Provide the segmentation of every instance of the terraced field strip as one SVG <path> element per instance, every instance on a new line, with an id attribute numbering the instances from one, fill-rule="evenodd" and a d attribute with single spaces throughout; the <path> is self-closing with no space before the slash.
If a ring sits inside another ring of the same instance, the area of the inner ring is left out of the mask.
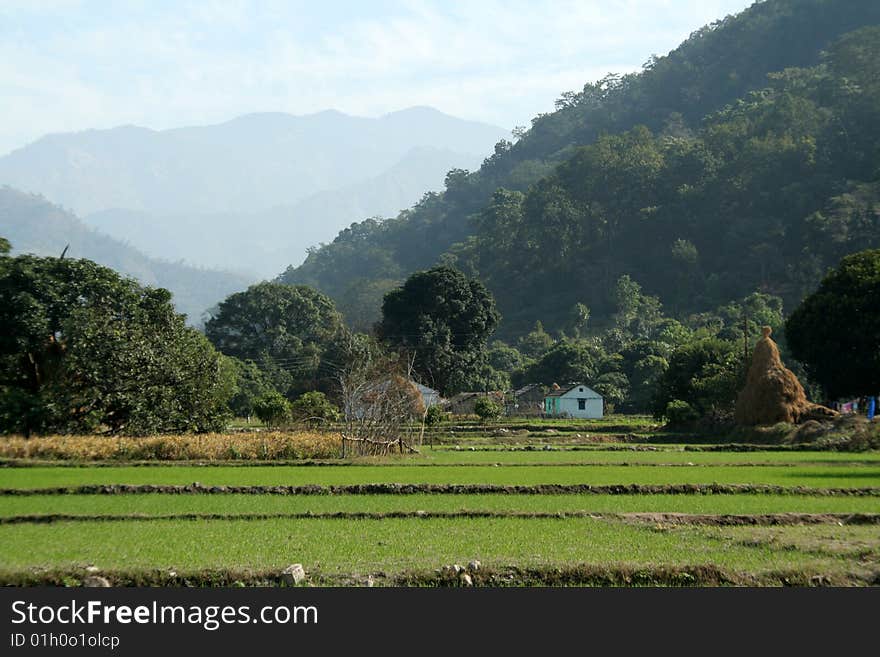
<path id="1" fill-rule="evenodd" d="M 495 465 L 532 467 L 539 466 L 624 466 L 632 465 L 668 467 L 723 466 L 748 466 L 752 467 L 810 465 L 841 465 L 845 466 L 880 465 L 880 453 L 760 452 L 747 453 L 660 451 L 596 451 L 592 450 L 520 451 L 488 450 L 473 452 L 427 451 L 420 455 L 396 456 L 345 461 L 333 460 L 196 460 L 162 461 L 151 460 L 133 461 L 108 460 L 92 461 L 19 459 L 0 459 L 0 469 L 47 467 L 53 468 L 158 467 L 372 467 L 379 465 L 405 465 L 409 467 L 429 467 L 439 465 L 462 467 Z"/>
<path id="2" fill-rule="evenodd" d="M 517 467 L 490 465 L 480 467 L 387 465 L 356 467 L 199 467 L 195 466 L 74 468 L 0 468 L 0 489 L 37 489 L 109 484 L 125 484 L 186 485 L 196 481 L 206 486 L 304 486 L 308 485 L 343 486 L 378 483 L 421 484 L 492 484 L 502 486 L 529 486 L 553 484 L 594 486 L 628 484 L 655 485 L 691 484 L 737 484 L 817 487 L 826 488 L 868 488 L 880 486 L 880 466 L 845 466 L 813 465 L 748 467 L 742 466 L 714 466 L 669 468 L 638 466 L 591 466 Z"/>
<path id="3" fill-rule="evenodd" d="M 263 495 L 168 495 L 148 493 L 139 495 L 56 495 L 10 496 L 0 499 L 0 517 L 52 514 L 82 515 L 245 514 L 263 513 L 280 514 L 367 512 L 372 513 L 411 512 L 445 513 L 467 511 L 550 513 L 617 513 L 658 512 L 700 514 L 763 514 L 796 513 L 829 514 L 880 513 L 880 497 L 746 494 L 644 495 L 563 494 L 523 495 L 496 494 L 468 495 L 413 494 L 409 495 L 315 495 L 311 496 Z"/>
<path id="4" fill-rule="evenodd" d="M 749 494 L 880 497 L 880 487 L 852 487 L 826 488 L 799 486 L 782 486 L 767 484 L 610 484 L 602 485 L 580 484 L 503 485 L 497 484 L 408 484 L 388 483 L 321 486 L 314 484 L 296 486 L 270 485 L 208 486 L 195 482 L 189 485 L 145 484 L 104 484 L 34 489 L 0 489 L 0 496 L 93 495 L 137 495 L 158 493 L 172 495 L 279 495 L 283 496 L 390 495 L 430 494 L 435 495 L 482 495 L 486 494 L 537 495 L 593 494 L 598 495 L 654 495 L 658 494 L 681 495 Z"/>
<path id="5" fill-rule="evenodd" d="M 231 520 L 157 520 L 150 522 L 71 522 L 0 525 L 0 582 L 11 580 L 19 573 L 36 569 L 80 568 L 93 563 L 104 569 L 222 569 L 227 568 L 280 569 L 294 561 L 303 563 L 307 571 L 339 575 L 431 569 L 453 562 L 466 563 L 476 557 L 489 567 L 567 567 L 577 563 L 610 567 L 705 566 L 736 572 L 759 573 L 794 571 L 869 581 L 877 576 L 875 564 L 856 562 L 846 556 L 818 554 L 761 542 L 747 544 L 730 538 L 739 528 L 680 526 L 660 530 L 649 524 L 587 518 L 473 518 L 465 521 L 442 519 L 315 519 Z M 848 526 L 851 540 L 871 541 L 878 534 L 875 526 Z M 779 531 L 802 529 L 781 527 Z"/>
<path id="6" fill-rule="evenodd" d="M 739 545 L 749 546 L 764 545 L 776 550 L 795 550 L 813 555 L 851 558 L 880 569 L 880 531 L 864 531 L 865 528 L 855 528 L 848 524 L 835 526 L 831 524 L 826 526 L 750 527 L 726 527 L 719 531 L 711 527 L 702 528 L 704 535 L 718 540 L 733 541 Z M 880 578 L 876 583 L 880 584 Z"/>
<path id="7" fill-rule="evenodd" d="M 845 452 L 803 452 L 781 451 L 729 452 L 698 452 L 671 450 L 643 451 L 571 450 L 533 451 L 487 450 L 483 451 L 423 450 L 423 454 L 413 458 L 417 462 L 451 465 L 470 465 L 499 463 L 505 465 L 516 465 L 579 464 L 583 465 L 606 464 L 675 465 L 689 466 L 694 465 L 786 465 L 805 464 L 880 465 L 880 452 L 849 453 Z"/>
<path id="8" fill-rule="evenodd" d="M 332 519 L 339 520 L 430 519 L 467 520 L 479 518 L 558 519 L 584 518 L 677 525 L 742 526 L 774 526 L 831 524 L 840 526 L 849 525 L 880 525 L 880 514 L 820 514 L 798 513 L 763 514 L 692 514 L 670 513 L 602 513 L 582 511 L 560 512 L 490 511 L 454 511 L 428 512 L 420 510 L 376 512 L 359 511 L 318 513 L 260 513 L 238 514 L 216 513 L 182 513 L 155 515 L 125 514 L 121 515 L 41 514 L 0 517 L 0 525 L 69 523 L 74 522 L 151 522 L 169 520 L 292 520 Z"/>
<path id="9" fill-rule="evenodd" d="M 645 566 L 577 564 L 573 565 L 525 567 L 513 566 L 486 568 L 468 572 L 472 585 L 497 587 L 524 586 L 715 586 L 723 585 L 780 586 L 862 585 L 876 583 L 863 573 L 844 573 L 833 577 L 793 569 L 750 573 L 704 565 L 695 566 L 651 565 Z M 274 569 L 256 569 L 234 567 L 198 569 L 112 569 L 99 572 L 115 586 L 177 586 L 194 587 L 287 586 L 281 573 Z M 415 569 L 392 572 L 378 571 L 369 574 L 312 572 L 308 579 L 309 585 L 344 586 L 388 586 L 459 587 L 463 585 L 461 577 L 454 577 L 448 566 L 441 569 Z M 0 586 L 81 586 L 90 573 L 81 567 L 0 570 Z"/>

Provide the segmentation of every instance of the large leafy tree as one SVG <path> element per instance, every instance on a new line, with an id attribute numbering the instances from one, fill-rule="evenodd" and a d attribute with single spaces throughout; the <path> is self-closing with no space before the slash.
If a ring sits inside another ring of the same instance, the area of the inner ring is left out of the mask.
<path id="1" fill-rule="evenodd" d="M 547 385 L 555 383 L 562 385 L 573 383 L 584 383 L 591 382 L 598 374 L 598 360 L 602 355 L 583 341 L 565 340 L 558 343 L 543 354 L 540 359 L 528 367 L 522 375 L 518 378 L 517 383 L 541 383 Z"/>
<path id="2" fill-rule="evenodd" d="M 107 430 L 120 433 L 139 434 L 172 431 L 201 431 L 222 429 L 228 412 L 226 403 L 233 391 L 232 375 L 215 350 L 199 332 L 185 325 L 184 316 L 175 313 L 168 290 L 147 288 L 91 261 L 29 256 L 0 257 L 0 407 L 0 430 L 8 432 L 73 432 Z"/>
<path id="3" fill-rule="evenodd" d="M 245 291 L 231 295 L 219 305 L 217 312 L 205 325 L 207 338 L 224 354 L 243 360 L 252 360 L 267 374 L 274 387 L 291 399 L 303 391 L 327 386 L 328 365 L 323 357 L 327 350 L 338 337 L 342 329 L 342 320 L 333 303 L 327 296 L 305 285 L 292 285 L 264 282 L 252 286 Z"/>
<path id="4" fill-rule="evenodd" d="M 398 289 L 385 294 L 382 310 L 383 318 L 377 328 L 378 335 L 389 346 L 412 353 L 415 359 L 415 370 L 425 381 L 435 386 L 444 394 L 451 394 L 479 384 L 486 359 L 486 344 L 500 319 L 492 296 L 479 281 L 467 278 L 463 273 L 449 267 L 442 266 L 414 274 Z"/>
<path id="5" fill-rule="evenodd" d="M 706 337 L 680 346 L 672 355 L 667 368 L 659 377 L 653 400 L 653 411 L 656 418 L 668 417 L 669 403 L 684 402 L 699 416 L 731 412 L 745 371 L 744 366 L 736 344 L 714 337 Z"/>
<path id="6" fill-rule="evenodd" d="M 844 258 L 838 267 L 827 275 L 813 294 L 807 297 L 786 322 L 786 336 L 792 355 L 804 363 L 810 376 L 822 385 L 830 398 L 875 394 L 880 390 L 880 249 L 864 251 Z"/>
<path id="7" fill-rule="evenodd" d="M 231 356 L 225 356 L 225 362 L 233 370 L 235 378 L 235 392 L 229 402 L 229 408 L 238 417 L 250 418 L 254 414 L 257 401 L 272 392 L 276 392 L 265 373 L 251 360 L 243 361 Z"/>

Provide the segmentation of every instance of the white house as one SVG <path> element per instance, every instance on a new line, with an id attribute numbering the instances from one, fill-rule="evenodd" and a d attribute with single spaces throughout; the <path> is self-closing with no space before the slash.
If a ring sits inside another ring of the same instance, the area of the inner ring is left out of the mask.
<path id="1" fill-rule="evenodd" d="M 603 397 L 599 394 L 585 385 L 581 384 L 576 384 L 552 390 L 545 395 L 544 402 L 544 414 L 551 416 L 590 419 L 603 417 Z"/>

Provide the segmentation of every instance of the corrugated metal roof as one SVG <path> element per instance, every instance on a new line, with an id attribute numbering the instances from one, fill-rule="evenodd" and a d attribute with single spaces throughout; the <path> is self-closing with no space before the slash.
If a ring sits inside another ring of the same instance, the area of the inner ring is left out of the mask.
<path id="1" fill-rule="evenodd" d="M 519 389 L 514 391 L 514 396 L 518 397 L 540 387 L 540 384 L 536 383 L 532 383 L 524 386 Z"/>

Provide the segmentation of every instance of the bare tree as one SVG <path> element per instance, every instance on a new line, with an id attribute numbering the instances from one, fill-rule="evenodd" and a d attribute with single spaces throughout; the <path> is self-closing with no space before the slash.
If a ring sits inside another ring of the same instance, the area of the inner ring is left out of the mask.
<path id="1" fill-rule="evenodd" d="M 344 417 L 342 436 L 342 456 L 384 455 L 394 452 L 417 452 L 422 443 L 426 411 L 420 392 L 412 378 L 412 359 L 395 360 L 358 345 L 352 339 L 347 365 L 338 373 Z"/>

